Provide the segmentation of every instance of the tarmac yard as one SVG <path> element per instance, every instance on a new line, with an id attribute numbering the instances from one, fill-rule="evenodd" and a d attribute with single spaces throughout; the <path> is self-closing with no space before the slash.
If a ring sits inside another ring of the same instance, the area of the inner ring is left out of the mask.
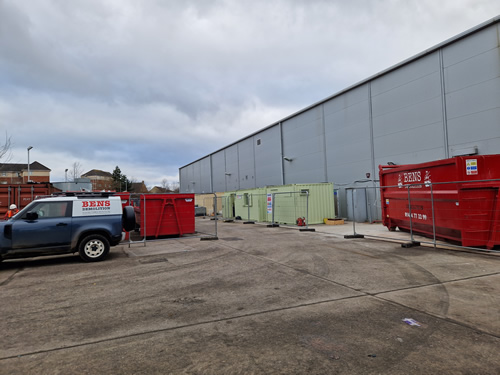
<path id="1" fill-rule="evenodd" d="M 500 374 L 500 257 L 420 247 L 403 249 L 399 244 L 365 239 L 346 240 L 333 234 L 235 223 L 219 223 L 219 241 L 202 241 L 192 238 L 119 246 L 112 249 L 108 260 L 98 263 L 83 263 L 75 256 L 6 261 L 0 264 L 0 374 Z"/>

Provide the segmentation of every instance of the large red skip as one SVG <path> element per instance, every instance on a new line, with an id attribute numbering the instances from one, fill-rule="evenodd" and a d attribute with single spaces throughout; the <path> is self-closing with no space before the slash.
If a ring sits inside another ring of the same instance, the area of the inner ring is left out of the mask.
<path id="1" fill-rule="evenodd" d="M 397 226 L 402 230 L 414 232 L 432 238 L 444 239 L 459 243 L 464 246 L 492 248 L 500 244 L 500 155 L 464 156 L 418 164 L 390 166 L 379 166 L 380 184 L 383 224 L 393 231 Z"/>

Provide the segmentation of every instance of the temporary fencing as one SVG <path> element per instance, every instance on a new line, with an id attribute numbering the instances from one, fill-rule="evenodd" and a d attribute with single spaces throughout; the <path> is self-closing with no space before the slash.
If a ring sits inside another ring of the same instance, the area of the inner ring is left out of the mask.
<path id="1" fill-rule="evenodd" d="M 345 189 L 353 192 L 347 196 L 351 199 L 350 206 L 355 207 L 354 199 L 359 191 L 370 189 L 377 189 L 371 195 L 380 194 L 380 208 L 382 223 L 387 227 L 387 231 L 361 233 L 357 227 L 356 209 L 352 210 L 352 222 L 353 234 L 345 236 L 349 238 L 366 237 L 375 237 L 392 240 L 403 240 L 402 246 L 407 247 L 425 244 L 436 247 L 464 248 L 488 252 L 498 252 L 500 248 L 500 179 L 495 179 L 485 180 L 441 182 L 430 182 L 402 184 L 386 186 L 351 188 Z"/>
<path id="2" fill-rule="evenodd" d="M 221 219 L 227 222 L 228 221 L 234 221 L 236 216 L 235 205 L 235 198 L 234 194 L 231 194 L 220 197 L 221 205 Z"/>
<path id="3" fill-rule="evenodd" d="M 272 205 L 271 214 L 271 225 L 280 225 L 305 227 L 303 229 L 309 230 L 309 191 L 303 192 L 280 192 L 271 194 Z"/>
<path id="4" fill-rule="evenodd" d="M 309 230 L 310 218 L 309 206 L 310 196 L 308 191 L 297 192 L 281 191 L 272 193 L 253 193 L 249 192 L 237 193 L 229 193 L 222 197 L 222 202 L 221 219 L 226 221 L 242 220 L 244 224 L 257 223 L 270 223 L 270 226 L 277 226 L 281 225 L 298 227 Z M 315 223 L 323 222 L 324 215 L 319 211 Z M 334 212 L 333 206 L 330 211 Z"/>
<path id="5" fill-rule="evenodd" d="M 219 193 L 210 193 L 206 194 L 195 194 L 195 216 L 208 216 L 213 217 L 217 215 L 221 215 L 222 204 L 223 196 Z"/>

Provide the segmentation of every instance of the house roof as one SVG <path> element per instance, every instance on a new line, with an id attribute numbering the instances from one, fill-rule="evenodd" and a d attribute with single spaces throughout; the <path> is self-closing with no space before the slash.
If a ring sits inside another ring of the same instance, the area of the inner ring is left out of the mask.
<path id="1" fill-rule="evenodd" d="M 166 193 L 171 191 L 167 189 L 159 186 L 155 186 L 149 191 L 152 193 Z"/>
<path id="2" fill-rule="evenodd" d="M 145 185 L 144 181 L 140 182 L 133 182 L 129 188 L 128 190 L 129 192 L 140 193 L 147 193 L 148 191 L 146 186 Z"/>
<path id="3" fill-rule="evenodd" d="M 26 163 L 22 164 L 14 163 L 1 163 L 0 166 L 0 171 L 7 172 L 21 172 L 28 169 L 28 164 Z M 42 164 L 36 161 L 35 161 L 31 163 L 30 164 L 30 170 L 33 171 L 50 171 L 52 170 L 48 168 Z"/>
<path id="4" fill-rule="evenodd" d="M 93 176 L 106 177 L 112 178 L 112 174 L 109 172 L 104 171 L 96 169 L 94 169 L 81 175 L 83 177 L 89 177 Z"/>

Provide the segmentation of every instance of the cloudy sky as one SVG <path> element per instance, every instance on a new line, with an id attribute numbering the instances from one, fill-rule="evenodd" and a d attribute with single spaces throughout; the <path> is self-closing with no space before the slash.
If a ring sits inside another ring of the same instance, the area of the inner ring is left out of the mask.
<path id="1" fill-rule="evenodd" d="M 66 169 L 79 162 L 84 172 L 98 168 L 111 172 L 117 166 L 131 179 L 145 182 L 147 186 L 159 185 L 164 177 L 172 182 L 178 181 L 178 168 L 441 42 L 500 14 L 500 1 L 496 0 L 119 0 L 0 0 L 0 141 L 8 134 L 13 141 L 11 163 L 27 163 L 27 146 L 33 146 L 29 161 L 38 161 L 51 169 L 51 181 L 64 181 Z"/>

